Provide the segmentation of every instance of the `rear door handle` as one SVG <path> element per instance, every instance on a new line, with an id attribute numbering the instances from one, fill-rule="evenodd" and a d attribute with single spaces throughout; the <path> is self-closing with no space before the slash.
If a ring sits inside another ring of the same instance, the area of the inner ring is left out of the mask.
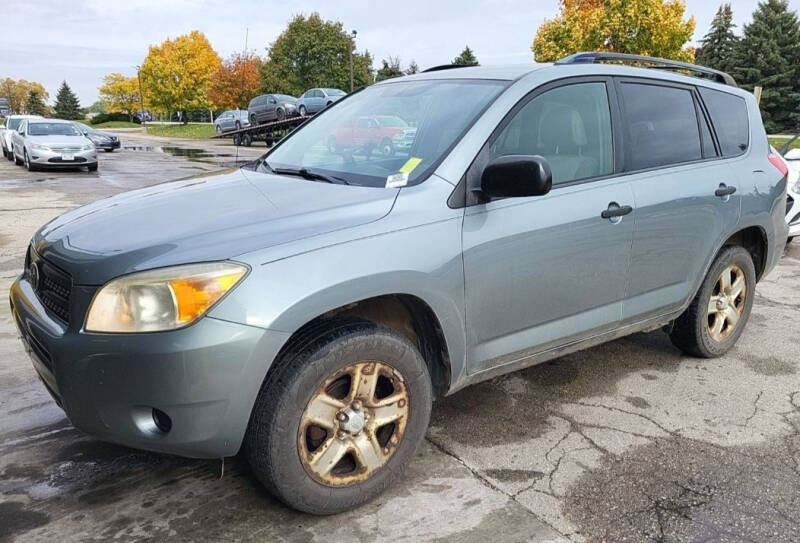
<path id="1" fill-rule="evenodd" d="M 715 190 L 715 196 L 719 197 L 723 197 L 731 195 L 737 191 L 736 186 L 728 186 L 723 183 L 718 186 L 720 187 Z"/>
<path id="2" fill-rule="evenodd" d="M 617 217 L 621 217 L 628 214 L 632 212 L 633 208 L 628 205 L 623 206 L 615 207 L 608 206 L 610 207 L 605 210 L 601 211 L 601 217 L 605 219 L 609 219 Z"/>

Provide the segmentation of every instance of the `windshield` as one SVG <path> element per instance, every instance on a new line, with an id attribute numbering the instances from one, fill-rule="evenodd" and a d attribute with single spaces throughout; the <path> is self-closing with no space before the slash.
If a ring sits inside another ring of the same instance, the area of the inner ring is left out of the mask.
<path id="1" fill-rule="evenodd" d="M 23 119 L 17 118 L 13 119 L 9 119 L 6 121 L 6 125 L 9 130 L 16 130 L 19 126 L 21 123 Z"/>
<path id="2" fill-rule="evenodd" d="M 35 136 L 59 135 L 68 136 L 78 136 L 82 134 L 77 130 L 73 124 L 69 123 L 29 123 L 27 131 L 28 135 Z"/>
<path id="3" fill-rule="evenodd" d="M 287 101 L 291 102 L 296 101 L 296 98 L 292 96 L 279 94 L 274 94 L 276 95 L 272 95 L 280 102 Z"/>
<path id="4" fill-rule="evenodd" d="M 269 169 L 305 169 L 354 185 L 378 187 L 396 187 L 414 184 L 424 179 L 428 170 L 438 164 L 480 113 L 506 86 L 507 82 L 478 80 L 430 80 L 399 82 L 371 86 L 343 100 L 305 124 L 287 140 L 264 157 Z"/>
<path id="5" fill-rule="evenodd" d="M 325 90 L 329 96 L 338 96 L 343 95 L 346 93 L 344 91 L 337 89 L 325 89 Z"/>

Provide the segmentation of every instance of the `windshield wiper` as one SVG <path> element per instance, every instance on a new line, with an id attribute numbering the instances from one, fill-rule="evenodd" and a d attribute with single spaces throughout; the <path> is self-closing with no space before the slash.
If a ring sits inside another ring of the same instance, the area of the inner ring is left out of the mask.
<path id="1" fill-rule="evenodd" d="M 334 184 L 342 184 L 349 185 L 350 183 L 344 179 L 334 176 L 330 176 L 310 170 L 304 167 L 295 169 L 296 168 L 272 168 L 265 160 L 262 164 L 271 172 L 280 175 L 284 175 L 297 176 L 305 179 L 322 181 Z"/>

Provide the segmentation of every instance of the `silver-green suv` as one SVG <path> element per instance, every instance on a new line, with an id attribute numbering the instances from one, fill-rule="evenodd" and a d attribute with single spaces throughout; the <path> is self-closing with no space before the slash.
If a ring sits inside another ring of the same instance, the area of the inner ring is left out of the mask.
<path id="1" fill-rule="evenodd" d="M 757 282 L 777 264 L 786 240 L 786 169 L 771 153 L 754 98 L 721 73 L 655 59 L 633 59 L 645 66 L 699 70 L 703 78 L 602 62 L 609 55 L 585 53 L 557 63 L 504 68 L 476 67 L 434 70 L 369 86 L 322 110 L 248 168 L 133 191 L 68 212 L 38 230 L 28 250 L 25 271 L 11 289 L 12 312 L 38 374 L 75 426 L 102 439 L 145 449 L 202 458 L 228 457 L 243 449 L 256 477 L 286 504 L 311 513 L 335 513 L 370 500 L 400 476 L 425 435 L 433 400 L 474 383 L 631 333 L 663 327 L 680 351 L 703 358 L 722 355 L 737 341 L 749 317 Z M 357 125 L 360 118 L 392 114 L 415 129 L 411 144 L 387 151 L 368 145 L 370 128 Z M 331 137 L 342 134 L 342 145 L 328 146 Z"/>

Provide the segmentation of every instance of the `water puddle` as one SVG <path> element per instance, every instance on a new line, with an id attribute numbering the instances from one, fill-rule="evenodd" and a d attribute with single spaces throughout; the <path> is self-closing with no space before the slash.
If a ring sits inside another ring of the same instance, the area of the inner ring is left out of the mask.
<path id="1" fill-rule="evenodd" d="M 222 167 L 233 167 L 245 164 L 252 160 L 245 158 L 238 159 L 235 154 L 229 153 L 214 153 L 204 149 L 176 147 L 170 146 L 145 146 L 124 146 L 123 149 L 127 151 L 138 152 L 150 152 L 163 153 L 178 157 L 183 157 L 190 161 L 218 165 Z"/>

